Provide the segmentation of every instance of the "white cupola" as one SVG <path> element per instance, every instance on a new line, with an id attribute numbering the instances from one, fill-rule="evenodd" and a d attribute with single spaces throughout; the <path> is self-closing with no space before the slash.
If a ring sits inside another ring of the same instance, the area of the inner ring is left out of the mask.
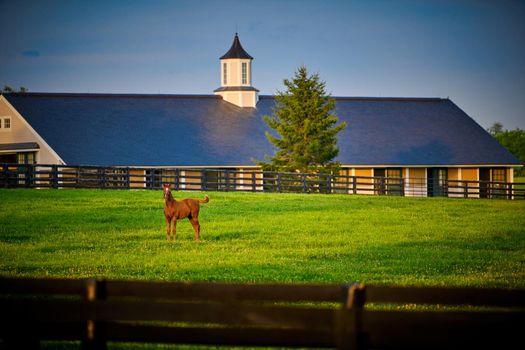
<path id="1" fill-rule="evenodd" d="M 253 58 L 244 50 L 241 44 L 237 32 L 232 45 L 227 53 L 220 57 L 221 87 L 215 90 L 214 93 L 221 96 L 226 101 L 241 107 L 255 107 L 257 103 L 259 90 L 255 89 L 252 85 L 252 62 Z"/>

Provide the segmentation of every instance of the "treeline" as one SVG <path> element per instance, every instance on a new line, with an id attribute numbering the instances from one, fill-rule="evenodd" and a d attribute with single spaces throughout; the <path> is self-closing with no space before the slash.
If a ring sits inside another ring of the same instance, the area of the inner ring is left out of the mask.
<path id="1" fill-rule="evenodd" d="M 8 85 L 4 85 L 3 89 L 0 91 L 3 93 L 11 93 L 13 92 L 24 93 L 28 92 L 28 89 L 22 86 L 17 90 Z"/>
<path id="2" fill-rule="evenodd" d="M 496 122 L 489 128 L 487 130 L 492 136 L 498 140 L 498 142 L 506 148 L 512 153 L 521 161 L 525 163 L 525 131 L 518 128 L 511 130 L 504 129 L 503 124 L 499 122 Z M 525 176 L 525 167 L 515 168 L 515 176 Z"/>

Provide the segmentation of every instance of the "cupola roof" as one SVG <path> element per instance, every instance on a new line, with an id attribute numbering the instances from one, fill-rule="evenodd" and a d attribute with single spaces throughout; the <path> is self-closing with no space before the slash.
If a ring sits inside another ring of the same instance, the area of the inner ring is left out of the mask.
<path id="1" fill-rule="evenodd" d="M 253 59 L 243 48 L 238 37 L 238 33 L 235 33 L 235 37 L 231 47 L 227 53 L 220 57 L 220 59 L 245 58 L 243 59 Z"/>

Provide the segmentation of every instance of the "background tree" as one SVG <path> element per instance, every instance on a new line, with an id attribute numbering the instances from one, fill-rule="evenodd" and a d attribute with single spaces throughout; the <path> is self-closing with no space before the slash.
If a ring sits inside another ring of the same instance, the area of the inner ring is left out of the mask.
<path id="1" fill-rule="evenodd" d="M 4 87 L 0 92 L 5 93 L 10 93 L 15 92 L 24 93 L 28 92 L 28 89 L 22 86 L 20 87 L 18 91 L 15 91 L 12 87 L 8 85 L 4 85 Z"/>
<path id="2" fill-rule="evenodd" d="M 502 132 L 503 132 L 503 124 L 500 122 L 495 122 L 492 126 L 487 129 L 488 132 L 493 136 L 494 136 Z"/>
<path id="3" fill-rule="evenodd" d="M 493 137 L 497 139 L 499 143 L 509 150 L 512 153 L 521 161 L 525 163 L 525 131 L 518 128 L 512 130 L 508 130 L 504 129 L 502 123 L 496 122 L 489 128 L 487 130 Z M 515 169 L 515 176 L 525 176 L 525 169 L 522 167 Z"/>
<path id="4" fill-rule="evenodd" d="M 272 157 L 266 156 L 267 162 L 256 162 L 265 170 L 293 172 L 328 173 L 336 172 L 340 166 L 339 162 L 332 161 L 340 153 L 337 144 L 337 134 L 347 126 L 344 122 L 336 126 L 338 119 L 334 113 L 335 105 L 335 100 L 328 95 L 325 90 L 325 82 L 320 81 L 318 74 L 309 75 L 305 66 L 301 66 L 296 72 L 292 80 L 285 79 L 283 85 L 287 88 L 285 92 L 278 91 L 275 97 L 276 105 L 273 109 L 273 116 L 264 115 L 264 120 L 271 129 L 275 130 L 277 137 L 267 131 L 266 137 L 278 149 Z"/>

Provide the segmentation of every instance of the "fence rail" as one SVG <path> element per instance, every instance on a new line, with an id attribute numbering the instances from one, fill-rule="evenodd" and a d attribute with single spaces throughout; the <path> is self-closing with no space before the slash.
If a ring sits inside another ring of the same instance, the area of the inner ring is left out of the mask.
<path id="1" fill-rule="evenodd" d="M 134 342 L 247 346 L 281 346 L 324 347 L 344 349 L 437 348 L 502 348 L 523 345 L 522 331 L 525 324 L 525 290 L 460 288 L 428 288 L 351 285 L 316 285 L 193 283 L 58 279 L 30 279 L 0 278 L 0 344 L 5 348 L 38 348 L 40 340 L 81 340 L 83 349 L 105 349 L 107 342 Z M 414 311 L 404 307 L 391 307 L 397 304 L 405 305 L 424 304 L 422 310 Z M 442 311 L 443 305 L 453 306 L 450 310 Z"/>
<path id="2" fill-rule="evenodd" d="M 228 191 L 317 193 L 331 194 L 336 193 L 427 197 L 425 196 L 446 197 L 482 198 L 525 199 L 525 183 L 515 183 L 484 181 L 418 178 L 373 177 L 327 174 L 284 173 L 254 170 L 210 169 L 105 167 L 68 165 L 54 165 L 0 164 L 0 187 L 11 188 L 23 187 L 34 188 L 93 188 L 116 189 L 161 189 L 164 183 L 169 183 L 177 190 Z"/>

